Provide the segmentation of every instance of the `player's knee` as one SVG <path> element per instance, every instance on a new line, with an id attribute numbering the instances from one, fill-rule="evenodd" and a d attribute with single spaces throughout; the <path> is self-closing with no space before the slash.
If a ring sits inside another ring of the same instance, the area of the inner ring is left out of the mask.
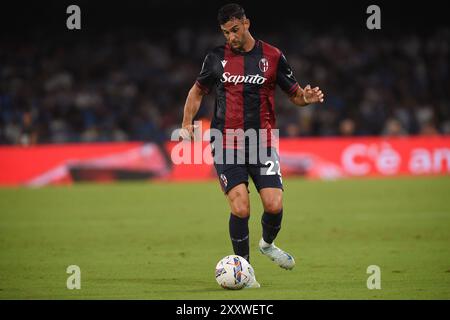
<path id="1" fill-rule="evenodd" d="M 282 208 L 282 202 L 281 198 L 277 197 L 271 197 L 271 198 L 264 202 L 264 208 L 265 212 L 273 214 L 277 214 L 281 212 Z"/>
<path id="2" fill-rule="evenodd" d="M 233 214 L 239 217 L 244 218 L 248 217 L 250 214 L 250 203 L 246 186 L 244 185 L 239 185 L 231 190 L 228 195 L 230 206 Z"/>
<path id="3" fill-rule="evenodd" d="M 282 205 L 280 204 L 268 204 L 270 205 L 265 206 L 265 212 L 272 214 L 278 214 L 280 213 L 282 209 Z"/>
<path id="4" fill-rule="evenodd" d="M 241 218 L 247 218 L 250 214 L 250 208 L 249 204 L 244 202 L 240 202 L 233 205 L 233 214 Z"/>
<path id="5" fill-rule="evenodd" d="M 282 190 L 278 189 L 272 189 L 262 189 L 260 190 L 260 194 L 263 206 L 265 212 L 272 214 L 277 214 L 281 212 L 283 207 L 283 205 L 282 201 L 283 197 Z"/>

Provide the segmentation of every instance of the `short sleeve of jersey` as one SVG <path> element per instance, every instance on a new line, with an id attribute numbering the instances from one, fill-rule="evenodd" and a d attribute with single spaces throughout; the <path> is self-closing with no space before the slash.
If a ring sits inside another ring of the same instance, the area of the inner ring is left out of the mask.
<path id="1" fill-rule="evenodd" d="M 297 90 L 299 86 L 299 85 L 295 77 L 291 68 L 288 63 L 284 54 L 281 54 L 278 65 L 277 78 L 277 83 L 283 91 L 289 95 L 293 95 Z"/>
<path id="2" fill-rule="evenodd" d="M 196 80 L 196 84 L 205 94 L 209 93 L 215 84 L 218 78 L 217 63 L 218 58 L 212 53 L 208 53 L 205 58 L 202 67 L 201 71 Z"/>

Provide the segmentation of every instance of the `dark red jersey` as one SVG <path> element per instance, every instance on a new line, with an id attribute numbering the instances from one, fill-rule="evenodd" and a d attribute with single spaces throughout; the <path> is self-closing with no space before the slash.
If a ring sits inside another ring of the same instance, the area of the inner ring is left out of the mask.
<path id="1" fill-rule="evenodd" d="M 295 93 L 299 85 L 283 53 L 278 49 L 260 40 L 256 40 L 255 46 L 249 52 L 239 53 L 232 50 L 228 44 L 216 48 L 208 53 L 203 63 L 202 69 L 197 79 L 196 84 L 204 93 L 208 93 L 215 89 L 216 95 L 214 115 L 210 127 L 218 129 L 225 133 L 226 129 L 270 129 L 275 128 L 274 96 L 277 83 L 283 91 L 290 95 Z"/>

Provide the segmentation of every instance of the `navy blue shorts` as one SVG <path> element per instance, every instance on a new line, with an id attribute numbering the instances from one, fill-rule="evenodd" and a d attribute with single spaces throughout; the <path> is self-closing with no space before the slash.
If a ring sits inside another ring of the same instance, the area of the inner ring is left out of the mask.
<path id="1" fill-rule="evenodd" d="M 236 154 L 231 161 L 225 161 L 225 151 L 224 154 L 224 160 L 218 163 L 214 160 L 214 164 L 222 190 L 226 194 L 234 187 L 244 182 L 248 188 L 249 181 L 249 175 L 253 181 L 258 192 L 264 188 L 278 188 L 283 190 L 283 189 L 279 158 L 278 154 L 274 148 L 271 148 L 271 150 L 267 151 L 268 157 L 263 160 L 259 159 L 250 161 L 247 155 L 242 158 L 240 162 L 236 160 L 240 157 Z"/>

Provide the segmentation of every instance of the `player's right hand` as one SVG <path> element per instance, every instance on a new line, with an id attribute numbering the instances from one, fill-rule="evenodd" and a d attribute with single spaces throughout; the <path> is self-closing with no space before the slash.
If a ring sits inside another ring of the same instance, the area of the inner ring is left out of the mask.
<path id="1" fill-rule="evenodd" d="M 193 140 L 194 138 L 194 130 L 200 126 L 196 125 L 185 125 L 181 128 L 180 133 L 180 135 L 183 140 Z"/>

